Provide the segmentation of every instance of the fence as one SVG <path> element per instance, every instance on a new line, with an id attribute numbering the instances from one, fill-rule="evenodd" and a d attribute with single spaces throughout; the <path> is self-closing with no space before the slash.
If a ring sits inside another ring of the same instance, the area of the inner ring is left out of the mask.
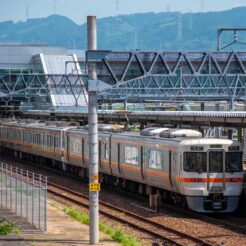
<path id="1" fill-rule="evenodd" d="M 17 215 L 26 219 L 30 223 L 35 226 L 39 229 L 43 231 L 47 231 L 47 177 L 25 170 L 3 163 L 1 163 L 0 178 L 0 206 L 13 212 Z"/>

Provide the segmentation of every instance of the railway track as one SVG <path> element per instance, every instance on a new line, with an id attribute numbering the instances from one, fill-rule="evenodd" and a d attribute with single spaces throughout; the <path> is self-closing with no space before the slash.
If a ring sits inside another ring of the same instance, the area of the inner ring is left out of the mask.
<path id="1" fill-rule="evenodd" d="M 211 223 L 212 223 L 224 226 L 224 227 L 229 229 L 246 235 L 246 219 L 242 219 L 234 216 L 228 215 L 210 215 L 208 216 L 202 216 L 202 220 L 203 218 L 206 220 Z"/>
<path id="2" fill-rule="evenodd" d="M 214 246 L 215 244 L 179 231 L 154 221 L 150 218 L 146 218 L 134 213 L 111 205 L 111 204 L 100 201 L 100 213 L 105 216 L 134 228 L 151 236 L 156 239 L 159 239 L 167 242 L 173 245 L 193 245 Z M 48 182 L 48 192 L 60 198 L 64 199 L 77 205 L 89 208 L 88 196 L 79 193 L 64 187 Z"/>
<path id="3" fill-rule="evenodd" d="M 161 206 L 166 209 L 170 210 L 176 213 L 179 213 L 183 215 L 187 215 L 189 217 L 197 219 L 220 226 L 226 228 L 235 232 L 238 232 L 242 234 L 246 234 L 246 219 L 244 219 L 229 215 L 225 214 L 208 215 L 200 214 L 187 210 L 182 209 L 177 207 L 165 204 L 165 205 Z"/>
<path id="4" fill-rule="evenodd" d="M 131 212 L 121 209 L 119 204 L 114 206 L 111 204 L 109 199 L 106 199 L 107 202 L 100 201 L 100 213 L 106 217 L 110 217 L 112 220 L 116 220 L 123 224 L 136 229 L 136 231 L 142 232 L 149 236 L 148 240 L 157 239 L 165 241 L 170 245 L 220 245 L 225 239 L 219 239 L 223 233 L 219 233 L 211 238 L 211 241 L 203 240 L 210 237 L 209 236 L 200 234 L 195 237 L 190 235 L 190 230 L 181 230 L 185 232 L 180 232 L 180 227 L 177 228 L 169 224 L 158 219 L 154 213 L 144 213 L 144 210 L 140 210 L 135 214 L 134 209 L 129 209 L 134 212 Z M 198 214 L 171 206 L 171 204 L 163 207 L 165 208 L 163 215 L 167 216 L 173 209 L 175 218 L 178 213 L 182 214 L 181 219 L 183 225 L 182 217 L 187 215 L 188 218 L 194 218 L 213 224 L 218 225 L 218 228 L 225 228 L 245 234 L 246 232 L 246 219 L 240 219 L 240 224 L 236 217 L 225 215 L 214 216 Z M 74 204 L 88 208 L 88 196 L 80 193 L 73 190 L 73 184 L 70 189 L 58 185 L 61 181 L 55 181 L 57 177 L 51 174 L 51 178 L 54 179 L 55 183 L 49 183 L 49 192 L 62 199 L 69 201 Z M 53 169 L 43 168 L 54 173 Z M 128 197 L 128 192 L 124 192 L 124 195 Z M 60 171 L 54 171 L 58 174 L 61 175 Z M 212 240 L 215 236 L 219 240 Z M 61 182 L 65 187 L 65 182 Z M 28 166 L 31 162 L 27 162 Z M 70 175 L 74 179 L 74 175 Z M 141 212 L 141 216 L 137 215 Z M 145 202 L 143 200 L 142 206 Z M 39 168 L 42 166 L 38 165 Z M 135 194 L 134 196 L 136 200 Z"/>

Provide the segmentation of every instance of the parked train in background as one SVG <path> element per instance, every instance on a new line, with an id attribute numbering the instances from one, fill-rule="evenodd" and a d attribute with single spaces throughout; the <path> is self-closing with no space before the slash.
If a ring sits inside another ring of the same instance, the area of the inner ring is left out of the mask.
<path id="1" fill-rule="evenodd" d="M 240 142 L 226 139 L 220 139 L 202 138 L 201 133 L 196 131 L 186 129 L 150 128 L 144 129 L 139 133 L 119 131 L 122 127 L 117 125 L 101 125 L 99 129 L 99 160 L 100 182 L 111 182 L 118 186 L 131 188 L 148 195 L 158 192 L 164 199 L 171 199 L 177 204 L 186 204 L 191 209 L 198 212 L 232 212 L 237 208 L 242 190 L 243 181 L 242 160 L 242 151 Z M 88 140 L 88 128 L 80 127 L 75 124 L 66 122 L 49 122 L 33 120 L 18 120 L 6 122 L 0 121 L 0 143 L 1 151 L 13 152 L 17 158 L 31 158 L 43 163 L 59 167 L 66 171 L 72 171 L 83 176 L 88 176 L 88 163 L 89 159 Z"/>

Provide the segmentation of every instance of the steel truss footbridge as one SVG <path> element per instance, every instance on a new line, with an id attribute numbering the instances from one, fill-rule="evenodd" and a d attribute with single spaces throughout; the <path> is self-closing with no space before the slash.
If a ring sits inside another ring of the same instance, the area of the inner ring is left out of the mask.
<path id="1" fill-rule="evenodd" d="M 217 101 L 222 100 L 232 101 L 239 100 L 244 100 L 246 91 L 246 52 L 173 52 L 169 51 L 149 52 L 143 52 L 139 51 L 129 52 L 93 51 L 87 52 L 87 61 L 96 63 L 98 78 L 114 86 L 111 90 L 100 95 L 105 98 L 112 99 L 126 98 L 129 100 L 147 100 L 151 99 L 166 100 L 174 99 L 183 100 L 198 100 L 209 101 L 213 100 Z"/>
<path id="2" fill-rule="evenodd" d="M 171 100 L 218 101 L 224 100 L 232 102 L 246 99 L 246 52 L 233 51 L 229 52 L 182 51 L 178 52 L 166 51 L 111 51 L 100 50 L 96 51 L 86 51 L 86 58 L 79 58 L 75 65 L 75 70 L 80 70 L 64 74 L 52 74 L 32 73 L 4 74 L 0 75 L 0 97 L 2 101 L 8 102 L 14 100 L 23 100 L 30 99 L 34 97 L 47 98 L 53 95 L 70 95 L 74 97 L 75 101 L 75 105 L 82 93 L 86 99 L 86 91 L 88 80 L 88 64 L 93 64 L 96 68 L 98 79 L 112 85 L 111 89 L 105 91 L 99 95 L 99 100 L 106 100 L 119 101 L 123 100 L 134 101 L 163 100 Z"/>

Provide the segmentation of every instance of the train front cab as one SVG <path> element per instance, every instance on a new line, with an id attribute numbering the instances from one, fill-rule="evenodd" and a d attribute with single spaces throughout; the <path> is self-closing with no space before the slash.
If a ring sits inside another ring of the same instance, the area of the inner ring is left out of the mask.
<path id="1" fill-rule="evenodd" d="M 242 190 L 243 175 L 242 168 L 242 154 L 240 144 L 221 144 L 211 143 L 207 145 L 187 146 L 183 153 L 183 163 L 182 174 L 177 179 L 180 183 L 181 191 L 186 197 L 189 209 L 199 212 L 233 212 L 237 208 Z M 234 143 L 230 140 L 225 140 L 229 142 Z"/>

